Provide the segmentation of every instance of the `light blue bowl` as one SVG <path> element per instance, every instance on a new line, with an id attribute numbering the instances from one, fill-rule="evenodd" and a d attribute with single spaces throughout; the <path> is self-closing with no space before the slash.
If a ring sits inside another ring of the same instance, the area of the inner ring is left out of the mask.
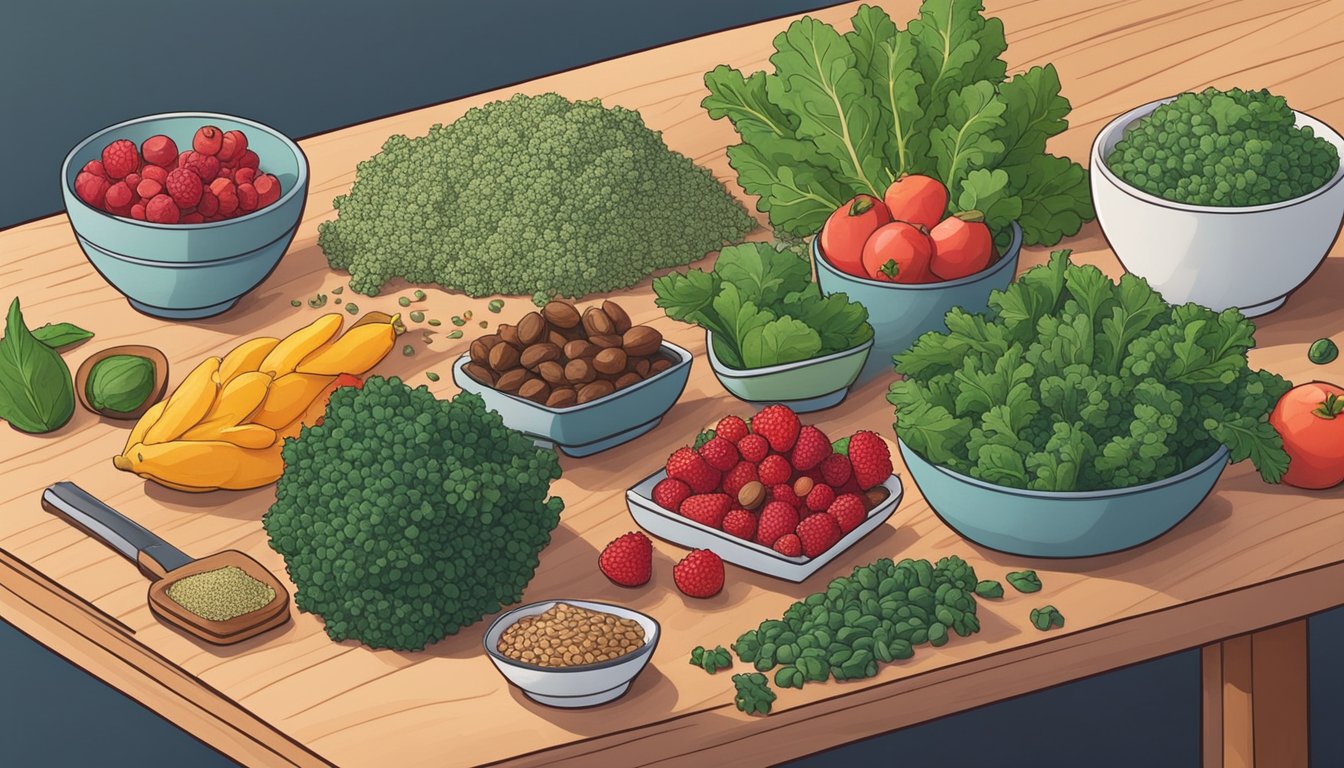
<path id="1" fill-rule="evenodd" d="M 812 239 L 812 253 L 820 289 L 825 294 L 844 293 L 867 308 L 874 333 L 874 345 L 859 377 L 863 380 L 893 372 L 893 356 L 908 350 L 921 335 L 930 331 L 946 332 L 944 317 L 949 310 L 958 306 L 972 313 L 986 310 L 988 297 L 993 290 L 1003 290 L 1010 284 L 1016 274 L 1022 240 L 1021 228 L 1013 222 L 1011 243 L 1000 259 L 979 273 L 952 281 L 924 284 L 901 284 L 877 281 L 844 273 L 832 266 L 821 254 L 818 236 Z"/>
<path id="2" fill-rule="evenodd" d="M 835 406 L 844 399 L 867 359 L 873 344 L 872 338 L 854 347 L 812 359 L 754 369 L 737 369 L 729 366 L 719 359 L 715 352 L 712 332 L 706 330 L 706 351 L 714 374 L 724 388 L 738 398 L 759 408 L 775 403 L 784 404 L 798 413 L 814 412 Z"/>
<path id="3" fill-rule="evenodd" d="M 898 439 L 899 449 L 913 479 L 934 512 L 953 530 L 975 543 L 1006 553 L 1034 557 L 1085 557 L 1122 551 L 1155 539 L 1185 519 L 1211 491 L 1228 462 L 1228 450 L 1222 446 L 1203 462 L 1173 477 L 1129 488 L 1075 492 L 1047 492 L 997 486 L 929 463 Z"/>
<path id="4" fill-rule="evenodd" d="M 557 447 L 568 456 L 585 457 L 628 442 L 652 430 L 680 397 L 688 381 L 692 359 L 689 351 L 665 341 L 662 345 L 662 354 L 675 360 L 671 367 L 634 385 L 589 402 L 565 408 L 551 408 L 487 386 L 467 375 L 462 368 L 470 361 L 470 354 L 463 354 L 453 366 L 453 380 L 462 390 L 480 395 L 486 407 L 500 414 L 505 425 L 530 437 L 542 448 Z"/>
<path id="5" fill-rule="evenodd" d="M 271 274 L 295 235 L 307 198 L 308 164 L 304 153 L 294 142 L 268 126 L 242 118 L 210 113 L 168 113 L 138 118 L 105 128 L 84 140 L 69 153 L 61 167 L 62 192 L 69 219 L 80 246 L 95 269 L 139 311 L 152 316 L 171 319 L 198 319 L 223 313 Z M 258 154 L 261 169 L 279 178 L 282 194 L 276 203 L 244 216 L 220 222 L 182 225 L 164 225 L 117 217 L 87 205 L 74 192 L 75 177 L 90 160 L 100 159 L 103 148 L 112 141 L 125 138 L 138 144 L 159 133 L 171 137 L 181 152 L 189 148 L 195 131 L 205 124 L 246 133 L 249 148 Z"/>

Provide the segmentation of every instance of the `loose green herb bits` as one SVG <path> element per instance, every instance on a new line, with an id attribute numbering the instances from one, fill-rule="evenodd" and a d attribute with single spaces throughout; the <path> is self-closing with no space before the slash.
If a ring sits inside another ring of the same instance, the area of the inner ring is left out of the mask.
<path id="1" fill-rule="evenodd" d="M 777 696 L 769 687 L 767 679 L 763 674 L 758 672 L 733 675 L 732 679 L 736 690 L 735 703 L 738 709 L 748 714 L 755 714 L 768 715 Z"/>
<path id="2" fill-rule="evenodd" d="M 401 353 L 405 356 L 413 356 L 415 352 L 414 347 L 410 345 L 404 345 Z"/>
<path id="3" fill-rule="evenodd" d="M 298 300 L 299 299 L 295 299 L 290 302 L 291 306 L 297 308 L 302 306 L 302 301 Z"/>
<path id="4" fill-rule="evenodd" d="M 331 293 L 335 295 L 339 295 L 343 293 L 344 288 L 343 286 L 339 286 L 331 289 Z"/>
<path id="5" fill-rule="evenodd" d="M 483 320 L 479 322 L 479 326 L 483 329 L 487 329 L 489 325 L 488 321 Z"/>
<path id="6" fill-rule="evenodd" d="M 436 318 L 427 321 L 429 326 L 437 327 L 441 325 L 441 321 Z"/>
<path id="7" fill-rule="evenodd" d="M 1313 363 L 1317 365 L 1326 365 L 1338 359 L 1339 351 L 1337 344 L 1332 340 L 1328 338 L 1322 338 L 1315 341 L 1310 347 L 1308 353 L 1308 359 Z"/>
<path id="8" fill-rule="evenodd" d="M 488 310 L 493 313 L 499 313 L 505 305 L 504 301 L 497 299 L 490 301 L 487 306 Z"/>
<path id="9" fill-rule="evenodd" d="M 308 300 L 308 306 L 315 309 L 323 307 L 327 304 L 328 298 L 326 294 L 318 294 Z"/>
<path id="10" fill-rule="evenodd" d="M 357 305 L 353 303 L 347 303 L 345 306 L 345 310 L 349 313 L 353 315 L 358 313 L 359 309 Z"/>
<path id="11" fill-rule="evenodd" d="M 398 298 L 398 304 L 402 307 L 408 307 L 412 301 L 407 297 L 403 296 Z"/>
<path id="12" fill-rule="evenodd" d="M 732 660 L 729 651 L 720 646 L 716 646 L 713 650 L 707 650 L 700 645 L 692 649 L 690 656 L 690 664 L 702 668 L 705 672 L 712 674 L 732 666 Z"/>
<path id="13" fill-rule="evenodd" d="M 426 294 L 421 290 L 418 289 L 414 291 L 413 296 L 415 301 L 424 301 L 426 298 Z"/>
<path id="14" fill-rule="evenodd" d="M 1001 582 L 994 580 L 981 580 L 976 585 L 975 590 L 976 596 L 992 599 L 1003 598 L 1004 592 Z"/>
<path id="15" fill-rule="evenodd" d="M 463 338 L 463 330 L 454 330 L 447 334 L 447 337 L 451 339 L 459 339 Z"/>
<path id="16" fill-rule="evenodd" d="M 1042 584 L 1038 576 L 1034 570 L 1025 570 L 1017 572 L 1011 572 L 1007 574 L 1006 579 L 1015 589 L 1022 593 L 1032 593 L 1040 591 Z"/>
<path id="17" fill-rule="evenodd" d="M 409 318 L 414 322 L 418 323 L 424 321 L 424 312 L 417 310 L 409 313 Z"/>
<path id="18" fill-rule="evenodd" d="M 1030 613 L 1030 619 L 1033 625 L 1040 631 L 1047 631 L 1056 628 L 1062 628 L 1065 624 L 1065 620 L 1062 614 L 1052 605 L 1047 605 L 1040 608 L 1032 609 Z"/>
<path id="19" fill-rule="evenodd" d="M 432 382 L 437 382 L 440 380 L 440 376 L 434 372 L 430 371 L 425 373 L 427 379 Z"/>
<path id="20" fill-rule="evenodd" d="M 452 324 L 456 326 L 463 326 L 466 324 L 467 320 L 460 316 L 454 315 L 451 319 Z"/>

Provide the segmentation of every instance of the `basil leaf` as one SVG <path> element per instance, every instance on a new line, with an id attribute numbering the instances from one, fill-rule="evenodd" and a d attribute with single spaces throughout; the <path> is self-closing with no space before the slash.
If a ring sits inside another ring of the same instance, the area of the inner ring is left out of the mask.
<path id="1" fill-rule="evenodd" d="M 32 335 L 39 341 L 51 348 L 59 351 L 87 340 L 94 337 L 93 333 L 70 323 L 63 322 L 61 323 L 47 324 L 33 330 Z"/>
<path id="2" fill-rule="evenodd" d="M 17 296 L 8 309 L 4 338 L 0 340 L 0 416 L 18 430 L 35 434 L 53 431 L 68 422 L 74 411 L 73 381 L 69 369 L 58 353 L 38 340 L 24 324 Z"/>

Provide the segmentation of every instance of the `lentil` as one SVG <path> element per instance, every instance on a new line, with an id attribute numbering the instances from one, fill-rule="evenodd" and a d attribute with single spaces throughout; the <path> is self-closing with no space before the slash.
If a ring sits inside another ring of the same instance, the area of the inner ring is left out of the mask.
<path id="1" fill-rule="evenodd" d="M 212 621 L 226 621 L 258 610 L 270 604 L 277 596 L 273 588 L 252 577 L 236 566 L 227 566 L 183 577 L 169 585 L 166 592 L 169 598 L 193 614 Z"/>
<path id="2" fill-rule="evenodd" d="M 645 645 L 644 630 L 638 622 L 609 614 L 562 603 L 558 603 L 541 614 L 520 619 L 503 632 L 496 649 L 508 658 L 542 667 L 568 667 L 599 663 L 622 657 Z"/>

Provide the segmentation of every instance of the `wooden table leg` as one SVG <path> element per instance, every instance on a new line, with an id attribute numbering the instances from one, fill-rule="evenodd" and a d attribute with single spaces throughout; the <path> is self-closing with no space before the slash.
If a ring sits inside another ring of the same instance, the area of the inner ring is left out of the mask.
<path id="1" fill-rule="evenodd" d="M 1209 645 L 1202 649 L 1203 711 L 1203 768 L 1305 768 L 1308 764 L 1308 666 L 1307 623 L 1305 619 Z"/>

